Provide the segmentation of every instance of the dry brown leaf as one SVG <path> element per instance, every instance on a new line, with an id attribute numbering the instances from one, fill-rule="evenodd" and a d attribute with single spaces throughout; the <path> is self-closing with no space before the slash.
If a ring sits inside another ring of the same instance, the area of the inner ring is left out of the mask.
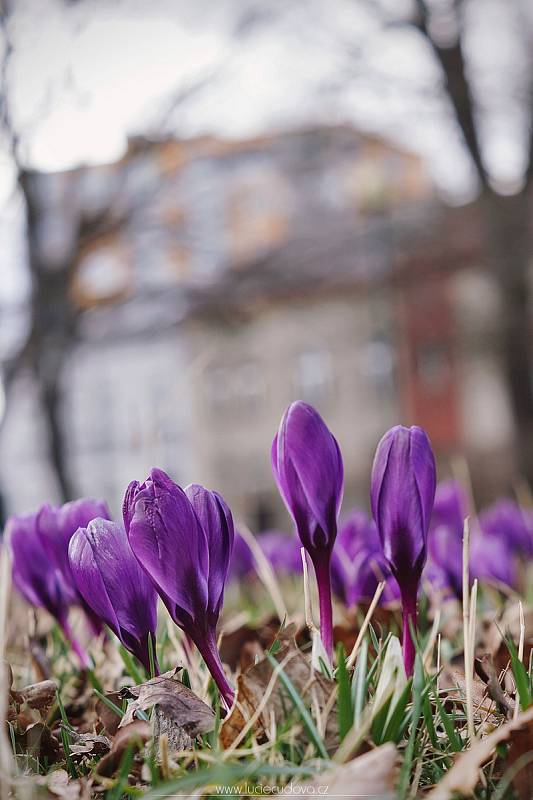
<path id="1" fill-rule="evenodd" d="M 244 673 L 238 676 L 236 700 L 230 713 L 221 726 L 221 744 L 228 749 L 240 734 L 247 722 L 254 714 L 264 699 L 273 674 L 273 667 L 270 661 L 266 658 L 251 667 Z M 294 640 L 285 643 L 275 655 L 275 659 L 283 665 L 283 670 L 304 700 L 309 699 L 314 692 L 319 709 L 323 709 L 334 688 L 335 684 L 312 670 L 309 658 L 298 648 Z M 278 678 L 266 703 L 254 726 L 257 735 L 262 735 L 270 724 L 272 713 L 277 720 L 285 718 L 287 705 L 286 693 L 282 687 Z M 334 722 L 336 715 L 331 713 L 328 719 L 329 725 L 326 731 L 326 746 L 335 747 L 338 732 Z"/>
<path id="2" fill-rule="evenodd" d="M 121 719 L 121 717 L 99 698 L 95 705 L 95 709 L 97 716 L 104 728 L 110 736 L 114 736 L 118 729 Z M 108 699 L 120 708 L 121 702 L 120 691 L 105 694 L 106 698 Z"/>
<path id="3" fill-rule="evenodd" d="M 25 703 L 31 708 L 37 710 L 45 717 L 56 699 L 57 683 L 52 680 L 45 680 L 38 683 L 29 685 L 18 691 L 12 690 L 12 694 L 20 704 Z"/>
<path id="4" fill-rule="evenodd" d="M 18 747 L 26 754 L 42 762 L 47 760 L 49 764 L 54 764 L 59 760 L 60 754 L 60 745 L 58 740 L 51 731 L 47 725 L 42 722 L 37 722 L 28 726 L 24 733 L 16 737 Z"/>
<path id="5" fill-rule="evenodd" d="M 70 750 L 72 754 L 77 755 L 87 754 L 98 755 L 105 755 L 111 748 L 111 743 L 107 737 L 91 733 L 79 733 L 74 729 L 62 723 L 61 728 L 65 730 L 68 734 L 70 742 Z"/>
<path id="6" fill-rule="evenodd" d="M 120 694 L 124 698 L 132 698 L 129 703 L 125 714 L 120 723 L 119 728 L 129 725 L 135 719 L 135 712 L 140 710 L 144 711 L 154 706 L 158 706 L 164 713 L 164 715 L 172 720 L 175 726 L 182 728 L 188 736 L 193 737 L 211 731 L 214 726 L 215 716 L 213 710 L 199 698 L 179 680 L 174 670 L 152 679 L 140 685 L 123 689 Z"/>
<path id="7" fill-rule="evenodd" d="M 113 741 L 112 748 L 110 752 L 102 758 L 98 764 L 96 771 L 99 775 L 110 777 L 119 767 L 123 756 L 127 748 L 131 747 L 137 752 L 143 748 L 145 744 L 151 737 L 151 729 L 149 723 L 141 720 L 136 720 L 119 729 Z"/>
<path id="8" fill-rule="evenodd" d="M 496 668 L 500 671 L 505 669 L 509 661 L 509 652 L 501 634 L 509 635 L 517 645 L 520 637 L 520 614 L 518 604 L 514 602 L 505 612 L 499 620 L 486 620 L 486 628 L 483 636 L 485 648 L 493 657 Z M 524 663 L 529 664 L 530 652 L 533 647 L 533 608 L 524 608 L 525 635 L 524 648 Z"/>
<path id="9" fill-rule="evenodd" d="M 500 713 L 504 714 L 509 718 L 513 717 L 514 705 L 506 695 L 501 685 L 498 673 L 494 665 L 493 660 L 491 655 L 487 653 L 483 655 L 475 660 L 475 668 L 476 672 L 486 685 L 489 695 L 496 703 Z"/>
<path id="10" fill-rule="evenodd" d="M 398 778 L 398 753 L 393 743 L 387 743 L 344 764 L 338 766 L 299 785 L 298 794 L 305 795 L 309 794 L 327 797 L 361 798 L 365 797 L 377 800 L 394 800 L 397 796 L 394 789 Z"/>
<path id="11" fill-rule="evenodd" d="M 26 723 L 19 726 L 23 731 L 31 722 L 40 721 L 44 721 L 56 698 L 56 690 L 57 686 L 55 682 L 51 680 L 46 680 L 38 683 L 29 685 L 20 690 L 11 689 L 9 695 L 8 718 L 11 722 L 18 718 L 23 722 L 23 717 L 27 718 Z M 39 714 L 32 714 L 31 711 L 35 711 Z M 21 717 L 21 708 L 23 712 Z"/>
<path id="12" fill-rule="evenodd" d="M 506 764 L 506 768 L 512 768 L 516 765 L 517 772 L 512 781 L 513 787 L 519 799 L 520 800 L 531 800 L 533 793 L 533 762 L 531 758 L 533 755 L 533 720 L 528 724 L 524 724 L 518 729 L 513 731 L 511 738 L 511 746 L 507 755 Z M 521 764 L 517 763 L 521 758 Z"/>
<path id="13" fill-rule="evenodd" d="M 39 784 L 46 788 L 50 797 L 62 800 L 78 800 L 85 795 L 84 789 L 87 788 L 85 780 L 72 780 L 64 769 L 60 769 L 39 780 Z"/>
<path id="14" fill-rule="evenodd" d="M 479 780 L 479 768 L 491 758 L 497 746 L 502 742 L 510 741 L 511 745 L 509 759 L 513 758 L 512 754 L 517 735 L 522 730 L 529 731 L 529 737 L 533 736 L 533 707 L 521 714 L 516 720 L 506 723 L 487 736 L 475 742 L 471 748 L 460 755 L 454 765 L 432 791 L 428 795 L 429 800 L 452 800 L 456 795 L 467 796 L 473 792 Z"/>

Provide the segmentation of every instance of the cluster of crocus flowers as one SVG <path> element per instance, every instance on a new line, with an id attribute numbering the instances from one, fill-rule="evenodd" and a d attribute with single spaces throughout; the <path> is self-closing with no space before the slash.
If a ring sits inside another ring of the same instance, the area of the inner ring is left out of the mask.
<path id="1" fill-rule="evenodd" d="M 13 557 L 13 575 L 15 584 L 31 604 L 45 608 L 56 618 L 84 667 L 91 667 L 90 659 L 72 634 L 68 621 L 68 609 L 74 603 L 80 604 L 95 625 L 105 623 L 146 669 L 159 673 L 155 644 L 157 620 L 157 593 L 161 597 L 173 619 L 197 646 L 227 705 L 232 704 L 234 693 L 225 676 L 217 649 L 216 632 L 233 544 L 234 532 L 231 512 L 221 496 L 198 485 L 191 485 L 182 490 L 163 470 L 153 469 L 144 483 L 132 482 L 127 489 L 123 506 L 124 527 L 110 520 L 106 505 L 97 501 L 81 500 L 58 509 L 47 506 L 34 515 L 14 517 L 8 523 L 7 533 Z"/>
<path id="2" fill-rule="evenodd" d="M 278 432 L 274 439 L 271 452 L 272 468 L 281 495 L 294 521 L 298 535 L 312 562 L 317 580 L 320 612 L 320 630 L 325 651 L 331 660 L 333 649 L 333 632 L 331 590 L 331 557 L 337 533 L 337 522 L 343 495 L 343 462 L 337 441 L 315 409 L 303 402 L 294 402 L 289 407 L 282 418 Z"/>
<path id="3" fill-rule="evenodd" d="M 54 507 L 48 504 L 43 505 L 37 513 L 10 518 L 6 527 L 6 538 L 12 554 L 14 583 L 26 600 L 37 607 L 44 607 L 56 619 L 84 668 L 90 666 L 90 660 L 84 648 L 74 636 L 69 623 L 69 609 L 76 604 L 82 607 L 93 633 L 99 633 L 102 629 L 100 621 L 78 591 L 71 571 L 68 554 L 70 540 L 78 528 L 87 524 L 96 516 L 109 517 L 108 507 L 103 501 L 87 498 L 67 503 L 61 507 Z"/>

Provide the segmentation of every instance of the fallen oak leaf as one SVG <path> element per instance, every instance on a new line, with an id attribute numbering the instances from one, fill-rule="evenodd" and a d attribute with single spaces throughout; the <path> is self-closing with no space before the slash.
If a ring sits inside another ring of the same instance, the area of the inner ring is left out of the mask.
<path id="1" fill-rule="evenodd" d="M 176 726 L 182 729 L 189 737 L 194 738 L 198 735 L 210 732 L 214 728 L 215 716 L 213 710 L 177 678 L 178 669 L 163 674 L 137 686 L 124 688 L 120 693 L 120 697 L 129 699 L 126 711 L 119 725 L 119 729 L 130 724 L 135 718 L 136 711 L 144 711 L 156 705 L 172 722 Z"/>
<path id="2" fill-rule="evenodd" d="M 519 715 L 517 719 L 506 723 L 488 735 L 473 744 L 471 748 L 460 755 L 454 764 L 442 779 L 428 795 L 428 800 L 451 800 L 457 796 L 471 795 L 479 781 L 479 770 L 493 755 L 498 745 L 510 740 L 511 746 L 508 757 L 512 759 L 513 742 L 516 738 L 516 734 L 523 729 L 533 730 L 533 706 L 531 708 Z"/>
<path id="3" fill-rule="evenodd" d="M 128 748 L 132 748 L 134 752 L 139 752 L 151 738 L 151 729 L 150 724 L 142 720 L 136 720 L 119 729 L 113 741 L 110 752 L 101 759 L 97 766 L 96 770 L 97 774 L 106 777 L 111 777 L 119 767 L 123 756 Z"/>
<path id="4" fill-rule="evenodd" d="M 335 768 L 315 776 L 311 779 L 300 784 L 298 794 L 303 795 L 317 795 L 325 797 L 365 797 L 383 800 L 394 800 L 397 796 L 394 790 L 398 777 L 398 753 L 394 744 L 387 743 Z"/>

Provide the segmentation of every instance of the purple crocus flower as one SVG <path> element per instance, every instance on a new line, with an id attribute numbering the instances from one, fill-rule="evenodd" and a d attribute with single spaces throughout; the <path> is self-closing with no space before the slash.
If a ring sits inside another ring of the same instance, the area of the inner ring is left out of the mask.
<path id="1" fill-rule="evenodd" d="M 470 571 L 471 577 L 481 580 L 494 581 L 515 589 L 518 582 L 518 569 L 517 558 L 509 547 L 506 540 L 497 536 L 484 534 L 482 530 L 476 529 L 472 538 L 470 552 Z"/>
<path id="2" fill-rule="evenodd" d="M 427 536 L 436 488 L 436 470 L 434 457 L 429 439 L 421 428 L 397 426 L 386 433 L 378 445 L 373 466 L 371 484 L 371 505 L 385 557 L 400 588 L 403 611 L 403 646 L 405 667 L 408 675 L 412 674 L 414 664 L 415 650 L 410 628 L 410 621 L 416 627 L 416 608 L 418 588 L 426 559 Z"/>
<path id="3" fill-rule="evenodd" d="M 380 580 L 385 580 L 386 584 L 380 599 L 380 603 L 387 603 L 399 599 L 399 588 L 396 581 L 392 575 L 383 553 L 376 525 L 362 509 L 354 509 L 340 529 L 332 556 L 331 572 L 333 593 L 350 608 L 363 600 L 372 600 Z"/>
<path id="4" fill-rule="evenodd" d="M 68 552 L 70 569 L 77 589 L 91 610 L 111 628 L 127 650 L 135 655 L 149 673 L 150 669 L 149 636 L 153 646 L 155 672 L 159 674 L 155 650 L 155 634 L 157 623 L 157 597 L 153 584 L 141 568 L 131 549 L 124 528 L 111 521 L 97 517 L 85 527 L 80 527 L 71 539 Z"/>
<path id="5" fill-rule="evenodd" d="M 338 443 L 316 410 L 303 402 L 298 401 L 291 404 L 282 418 L 278 432 L 273 442 L 271 455 L 273 472 L 281 495 L 295 523 L 298 534 L 312 561 L 317 579 L 319 597 L 321 634 L 326 652 L 331 660 L 333 647 L 333 637 L 331 591 L 331 555 L 337 532 L 337 521 L 343 494 L 343 463 Z"/>
<path id="6" fill-rule="evenodd" d="M 464 520 L 467 515 L 467 498 L 464 489 L 458 481 L 449 480 L 437 484 L 434 504 L 428 537 L 428 567 L 426 571 L 426 576 L 434 588 L 441 592 L 448 590 L 460 600 L 462 593 L 462 544 Z"/>
<path id="7" fill-rule="evenodd" d="M 273 530 L 271 531 L 264 531 L 257 536 L 257 540 L 263 552 L 276 574 L 283 574 L 287 575 L 296 574 L 301 574 L 303 570 L 300 549 L 301 546 L 298 540 L 280 531 Z"/>
<path id="8" fill-rule="evenodd" d="M 14 584 L 27 601 L 34 606 L 45 608 L 57 621 L 84 668 L 89 668 L 92 664 L 84 649 L 74 636 L 68 621 L 69 608 L 73 601 L 72 586 L 67 583 L 60 569 L 50 560 L 40 537 L 37 524 L 37 513 L 21 516 L 13 516 L 8 520 L 6 528 L 6 538 L 12 554 L 12 571 Z"/>
<path id="9" fill-rule="evenodd" d="M 373 598 L 379 583 L 384 580 L 385 586 L 380 598 L 380 604 L 390 603 L 398 600 L 400 595 L 398 585 L 387 564 L 382 553 L 369 550 L 364 550 L 359 553 L 354 560 L 350 560 L 342 550 L 336 547 L 332 554 L 331 568 L 332 588 L 334 595 L 345 605 L 350 608 L 363 601 L 369 601 Z"/>
<path id="10" fill-rule="evenodd" d="M 533 531 L 526 513 L 518 504 L 509 499 L 501 499 L 483 512 L 479 517 L 480 526 L 484 534 L 503 539 L 511 551 L 529 557 L 533 556 Z"/>
<path id="11" fill-rule="evenodd" d="M 234 693 L 224 674 L 216 642 L 216 627 L 223 600 L 224 587 L 227 576 L 234 539 L 234 529 L 231 513 L 221 496 L 198 485 L 189 485 L 184 491 L 161 469 L 153 469 L 144 483 L 132 482 L 126 492 L 123 508 L 124 523 L 130 545 L 138 561 L 150 578 L 176 624 L 183 629 L 197 646 L 217 685 L 228 707 L 232 704 Z"/>
<path id="12" fill-rule="evenodd" d="M 239 534 L 238 530 L 235 530 L 234 537 L 234 541 L 229 568 L 228 579 L 238 581 L 244 578 L 254 571 L 255 567 L 255 562 L 253 554 L 245 539 Z"/>
<path id="13" fill-rule="evenodd" d="M 98 517 L 110 520 L 110 513 L 107 505 L 104 501 L 90 498 L 84 498 L 74 501 L 68 502 L 58 508 L 44 503 L 37 515 L 37 529 L 44 549 L 48 557 L 62 574 L 65 584 L 72 594 L 72 602 L 81 605 L 95 634 L 99 634 L 102 629 L 101 623 L 76 588 L 71 572 L 68 553 L 70 540 L 78 528 L 86 527 L 90 521 Z"/>

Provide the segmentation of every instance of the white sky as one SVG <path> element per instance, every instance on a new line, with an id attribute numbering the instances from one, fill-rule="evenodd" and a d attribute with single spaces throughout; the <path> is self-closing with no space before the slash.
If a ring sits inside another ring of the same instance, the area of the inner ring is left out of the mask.
<path id="1" fill-rule="evenodd" d="M 13 120 L 22 135 L 24 159 L 38 169 L 51 171 L 114 160 L 122 155 L 128 134 L 152 129 L 165 100 L 177 89 L 210 74 L 213 79 L 173 116 L 172 130 L 181 137 L 205 132 L 240 138 L 310 123 L 350 122 L 366 130 L 379 133 L 423 154 L 437 183 L 447 194 L 463 198 L 474 190 L 474 176 L 445 102 L 436 90 L 441 75 L 424 40 L 412 28 L 384 25 L 375 11 L 380 4 L 350 0 L 89 0 L 64 4 L 58 0 L 16 0 L 10 31 L 14 50 L 8 73 L 8 93 Z M 479 54 L 469 67 L 491 97 L 503 88 L 496 82 L 521 60 L 504 35 L 509 16 L 502 15 L 502 0 L 469 0 L 468 9 L 481 23 L 472 27 L 472 49 Z M 483 139 L 496 173 L 513 182 L 523 169 L 524 121 L 496 109 Z M 12 243 L 12 206 L 0 219 L 0 249 L 12 255 L 3 262 L 1 293 L 10 297 L 22 291 L 19 258 Z M 10 195 L 13 184 L 9 161 L 0 151 L 0 206 Z M 239 36 L 234 29 L 247 11 L 272 16 Z M 411 0 L 382 0 L 381 7 L 392 10 L 396 19 L 408 12 Z M 493 24 L 503 33 L 498 50 L 485 45 Z"/>

